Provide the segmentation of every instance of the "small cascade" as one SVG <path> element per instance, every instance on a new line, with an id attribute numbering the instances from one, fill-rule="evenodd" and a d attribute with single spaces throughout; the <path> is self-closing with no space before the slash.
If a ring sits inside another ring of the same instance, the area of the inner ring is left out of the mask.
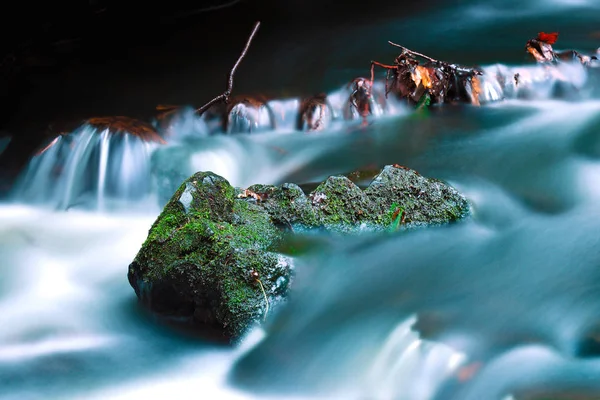
<path id="1" fill-rule="evenodd" d="M 591 91 L 596 85 L 590 85 L 589 81 L 598 75 L 598 69 L 586 67 L 578 62 L 567 62 L 554 65 L 534 65 L 509 67 L 501 64 L 490 65 L 483 68 L 484 73 L 480 78 L 481 84 L 480 97 L 481 103 L 488 103 L 506 99 L 541 100 L 556 99 L 563 99 L 567 100 L 582 99 L 593 97 Z"/>
<path id="2" fill-rule="evenodd" d="M 199 137 L 206 136 L 214 127 L 210 127 L 210 122 L 196 114 L 196 110 L 192 107 L 176 107 L 174 106 L 170 109 L 164 106 L 161 108 L 166 108 L 153 122 L 154 128 L 161 133 L 162 137 L 171 140 L 178 140 L 190 137 Z"/>
<path id="3" fill-rule="evenodd" d="M 108 129 L 101 130 L 86 124 L 69 135 L 59 136 L 34 156 L 16 184 L 13 193 L 13 200 L 28 204 L 48 205 L 60 209 L 68 209 L 73 207 L 103 210 L 108 207 L 107 201 L 116 202 L 138 201 L 147 197 L 151 192 L 150 156 L 156 144 L 145 141 L 139 137 L 125 133 L 113 133 Z"/>
<path id="4" fill-rule="evenodd" d="M 277 129 L 284 131 L 292 131 L 296 130 L 298 123 L 298 115 L 300 107 L 300 103 L 299 99 L 292 98 L 290 99 L 272 100 L 267 102 L 267 106 L 272 110 L 273 121 Z"/>
<path id="5" fill-rule="evenodd" d="M 245 99 L 232 106 L 228 113 L 225 129 L 225 133 L 231 134 L 234 133 L 250 133 L 273 130 L 275 128 L 273 115 L 270 108 L 264 103 Z"/>
<path id="6" fill-rule="evenodd" d="M 169 196 L 182 180 L 201 167 L 205 169 L 218 169 L 225 158 L 199 160 L 200 153 L 196 154 L 192 163 L 189 154 L 170 159 L 171 149 L 167 149 L 168 157 L 157 157 L 160 165 L 151 167 L 150 155 L 158 144 L 172 143 L 166 147 L 183 147 L 187 149 L 194 140 L 210 136 L 227 134 L 311 132 L 340 129 L 344 126 L 404 114 L 412 108 L 392 93 L 387 94 L 384 81 L 376 80 L 371 88 L 366 78 L 358 78 L 335 91 L 302 99 L 298 98 L 264 100 L 245 98 L 215 108 L 199 117 L 193 107 L 162 106 L 163 113 L 151 124 L 126 117 L 111 117 L 93 118 L 71 134 L 58 136 L 45 148 L 33 157 L 13 191 L 13 198 L 24 203 L 45 204 L 62 209 L 77 207 L 105 210 L 108 200 L 112 203 L 143 199 L 153 193 L 153 178 L 158 181 L 159 197 Z M 598 97 L 595 91 L 599 68 L 585 66 L 578 62 L 564 62 L 554 65 L 509 66 L 496 64 L 482 68 L 483 74 L 479 77 L 478 100 L 483 105 L 509 99 L 530 100 L 566 99 L 573 100 Z M 368 84 L 370 96 L 359 98 L 354 95 Z M 236 183 L 257 178 L 229 176 Z M 201 147 L 211 155 L 210 144 L 202 143 Z M 226 168 L 229 172 L 237 161 L 227 161 Z M 225 153 L 230 154 L 236 151 L 235 145 Z M 0 152 L 7 141 L 0 141 Z"/>

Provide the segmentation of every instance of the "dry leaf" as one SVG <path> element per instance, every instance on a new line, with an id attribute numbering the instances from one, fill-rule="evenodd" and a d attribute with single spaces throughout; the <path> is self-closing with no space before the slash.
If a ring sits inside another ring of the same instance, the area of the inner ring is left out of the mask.
<path id="1" fill-rule="evenodd" d="M 250 190 L 246 189 L 244 189 L 243 192 L 238 195 L 238 198 L 244 198 L 251 197 L 255 199 L 257 201 L 262 201 L 263 199 L 264 198 L 260 195 Z"/>
<path id="2" fill-rule="evenodd" d="M 146 122 L 128 117 L 122 116 L 112 116 L 110 117 L 97 117 L 88 119 L 86 123 L 100 130 L 108 129 L 112 133 L 128 133 L 141 139 L 147 142 L 154 142 L 164 144 L 166 143 L 162 137 L 158 133 L 153 126 Z"/>

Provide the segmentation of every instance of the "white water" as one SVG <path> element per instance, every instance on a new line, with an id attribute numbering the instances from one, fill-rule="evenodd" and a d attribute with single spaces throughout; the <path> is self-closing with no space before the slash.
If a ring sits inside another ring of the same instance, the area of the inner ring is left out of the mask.
<path id="1" fill-rule="evenodd" d="M 89 208 L 104 210 L 107 202 L 138 202 L 151 196 L 152 186 L 150 175 L 150 156 L 156 144 L 148 143 L 128 134 L 112 134 L 108 131 L 98 132 L 95 128 L 85 125 L 66 136 L 58 136 L 44 152 L 34 157 L 14 187 L 13 196 L 16 201 L 53 207 L 58 209 L 81 208 Z"/>
<path id="2" fill-rule="evenodd" d="M 301 398 L 378 399 L 498 399 L 539 386 L 559 391 L 577 384 L 594 394 L 593 378 L 599 362 L 573 357 L 597 307 L 596 277 L 598 214 L 595 207 L 600 195 L 596 185 L 600 168 L 592 153 L 582 158 L 579 151 L 594 151 L 595 121 L 600 110 L 598 102 L 573 103 L 517 101 L 467 111 L 466 126 L 486 115 L 485 125 L 466 137 L 453 139 L 442 114 L 416 123 L 409 115 L 370 126 L 369 130 L 311 136 L 297 135 L 214 138 L 206 140 L 228 160 L 221 173 L 231 177 L 253 162 L 253 173 L 267 183 L 286 179 L 302 170 L 306 182 L 333 171 L 329 161 L 335 159 L 336 168 L 348 170 L 372 161 L 378 164 L 401 158 L 427 175 L 455 176 L 454 182 L 474 202 L 475 220 L 448 230 L 433 230 L 392 238 L 367 237 L 329 243 L 330 251 L 301 259 L 293 301 L 275 319 L 285 329 L 272 332 L 268 323 L 265 337 L 252 338 L 240 350 L 217 348 L 170 330 L 135 308 L 135 296 L 125 277 L 128 266 L 159 209 L 105 214 L 70 210 L 66 212 L 19 206 L 4 206 L 0 213 L 0 252 L 3 256 L 0 313 L 0 386 L 10 399 L 62 398 L 146 398 L 150 395 L 169 395 L 186 400 L 203 395 L 226 399 Z M 427 144 L 409 128 L 400 138 L 395 130 L 407 123 L 425 128 L 434 121 L 438 131 Z M 276 170 L 277 159 L 268 148 L 285 145 L 290 168 Z M 505 334 L 516 337 L 514 345 L 490 352 L 485 346 Z M 444 322 L 432 339 L 418 337 L 418 328 L 428 333 L 436 315 Z M 519 340 L 520 335 L 535 335 L 544 331 L 548 337 L 533 345 Z M 416 288 L 421 295 L 413 301 L 396 296 Z M 499 308 L 493 303 L 496 295 L 505 305 Z M 276 355 L 289 353 L 283 364 Z M 572 146 L 583 138 L 588 145 Z M 568 119 L 576 111 L 578 120 Z M 343 276 L 335 271 L 343 265 Z"/>
<path id="3" fill-rule="evenodd" d="M 0 330 L 0 372 L 6 377 L 0 381 L 4 399 L 38 399 L 58 396 L 63 399 L 144 399 L 149 395 L 161 397 L 168 394 L 181 399 L 195 399 L 199 390 L 210 398 L 249 399 L 259 398 L 235 390 L 226 384 L 226 376 L 233 362 L 265 335 L 254 331 L 239 349 L 198 349 L 188 346 L 171 360 L 167 357 L 161 361 L 169 365 L 168 371 L 145 365 L 157 356 L 147 356 L 147 352 L 162 351 L 153 346 L 178 347 L 177 339 L 165 339 L 154 333 L 151 321 L 136 321 L 141 326 L 131 327 L 131 316 L 115 308 L 133 306 L 132 290 L 126 282 L 124 268 L 133 258 L 154 219 L 153 215 L 101 214 L 74 211 L 58 212 L 19 206 L 2 206 L 0 210 L 0 252 L 3 256 L 0 307 L 0 326 L 9 327 Z M 413 353 L 419 342 L 404 323 L 387 345 L 390 350 L 402 353 L 404 348 Z M 95 385 L 79 388 L 87 379 L 85 374 L 96 373 L 106 374 L 114 362 L 123 376 L 99 388 Z M 407 354 L 404 364 L 415 366 L 415 355 Z M 388 350 L 384 350 L 374 369 L 381 368 Z M 126 376 L 129 370 L 141 369 L 142 373 Z M 20 380 L 28 383 L 22 386 L 14 383 Z M 91 356 L 93 366 L 85 360 Z"/>
<path id="4" fill-rule="evenodd" d="M 85 128 L 60 139 L 41 156 L 33 159 L 17 188 L 17 199 L 35 206 L 7 205 L 0 207 L 0 398 L 5 399 L 138 399 L 157 398 L 282 399 L 418 400 L 526 398 L 541 392 L 579 394 L 598 399 L 600 367 L 594 342 L 599 312 L 598 262 L 600 143 L 597 126 L 600 104 L 583 88 L 589 86 L 588 75 L 577 65 L 548 70 L 540 66 L 486 66 L 483 107 L 447 107 L 422 118 L 400 107 L 385 110 L 364 129 L 355 120 L 318 133 L 292 132 L 296 100 L 270 102 L 281 129 L 259 135 L 209 136 L 201 120 L 183 117 L 171 126 L 172 143 L 157 150 L 130 135 L 111 135 Z M 393 236 L 366 236 L 345 240 L 316 236 L 317 252 L 299 258 L 298 275 L 289 304 L 237 349 L 223 348 L 163 325 L 139 309 L 126 277 L 127 269 L 159 211 L 151 181 L 165 182 L 167 197 L 184 177 L 198 170 L 213 170 L 240 187 L 255 183 L 316 182 L 331 174 L 399 162 L 427 175 L 451 181 L 473 201 L 474 218 L 456 226 Z M 346 88 L 329 95 L 334 111 L 342 109 Z M 572 91 L 561 90 L 562 99 L 554 99 L 556 86 L 568 82 Z M 512 85 L 515 71 L 522 77 L 519 87 Z"/>
<path id="5" fill-rule="evenodd" d="M 13 198 L 18 202 L 48 205 L 62 210 L 73 207 L 102 210 L 125 206 L 127 208 L 143 199 L 153 203 L 158 181 L 159 191 L 173 192 L 181 180 L 199 170 L 209 170 L 225 176 L 235 185 L 244 186 L 257 182 L 278 181 L 315 154 L 312 147 L 307 155 L 295 155 L 295 160 L 284 157 L 275 158 L 266 154 L 256 154 L 249 165 L 240 164 L 241 155 L 252 142 L 240 146 L 238 141 L 230 141 L 228 146 L 219 145 L 215 151 L 209 142 L 205 151 L 193 145 L 189 150 L 187 141 L 207 138 L 210 128 L 204 119 L 196 117 L 192 108 L 184 108 L 164 128 L 164 135 L 174 144 L 183 141 L 182 145 L 172 153 L 167 149 L 168 156 L 158 156 L 152 168 L 156 174 L 151 174 L 151 154 L 159 145 L 144 142 L 137 137 L 127 134 L 112 134 L 107 130 L 100 132 L 85 124 L 70 135 L 57 137 L 41 155 L 34 156 L 13 192 Z M 595 96 L 588 75 L 597 69 L 587 69 L 578 63 L 565 63 L 553 67 L 539 65 L 512 67 L 499 64 L 485 67 L 481 83 L 480 101 L 485 105 L 509 99 L 544 100 L 559 98 L 584 100 Z M 258 111 L 242 105 L 232 111 L 227 132 L 273 132 L 277 134 L 294 132 L 298 116 L 299 99 L 272 100 Z M 349 106 L 348 99 L 352 89 L 349 84 L 329 94 L 327 99 L 332 115 L 328 117 L 328 131 L 356 130 L 355 124 L 344 120 L 361 120 L 356 111 Z M 372 101 L 372 120 L 392 117 L 405 114 L 409 111 L 391 97 L 384 102 Z M 273 167 L 279 169 L 280 177 L 263 176 L 252 167 L 258 158 L 262 162 L 273 162 Z M 385 89 L 383 83 L 377 82 L 372 91 L 380 98 Z M 166 186 L 163 182 L 165 172 L 170 182 Z M 345 119 L 346 110 L 351 111 Z M 324 147 L 321 152 L 330 151 Z M 172 176 L 175 169 L 177 177 Z"/>

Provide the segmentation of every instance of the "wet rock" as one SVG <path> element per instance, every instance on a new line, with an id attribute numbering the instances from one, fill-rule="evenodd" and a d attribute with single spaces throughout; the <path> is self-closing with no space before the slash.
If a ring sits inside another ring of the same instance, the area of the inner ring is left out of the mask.
<path id="1" fill-rule="evenodd" d="M 378 116 L 383 115 L 386 104 L 385 93 L 378 87 L 376 83 L 372 86 L 370 80 L 363 78 L 357 78 L 352 81 L 351 85 L 352 91 L 343 109 L 343 117 L 347 120 L 363 119 L 363 123 L 369 115 Z"/>
<path id="2" fill-rule="evenodd" d="M 330 124 L 333 119 L 333 113 L 331 105 L 327 101 L 327 97 L 324 93 L 307 99 L 300 104 L 300 108 L 298 113 L 297 128 L 298 130 L 307 131 L 320 131 L 330 126 Z"/>
<path id="3" fill-rule="evenodd" d="M 314 190 L 309 196 L 312 204 L 322 225 L 331 230 L 346 229 L 354 227 L 364 222 L 375 222 L 378 216 L 374 205 L 362 190 L 346 177 L 342 176 L 331 176 Z"/>
<path id="4" fill-rule="evenodd" d="M 386 166 L 364 191 L 345 176 L 331 176 L 307 196 L 298 185 L 287 183 L 279 186 L 254 185 L 246 189 L 235 189 L 223 178 L 211 172 L 199 172 L 185 180 L 169 201 L 149 232 L 149 236 L 129 268 L 128 278 L 141 301 L 153 311 L 164 316 L 192 321 L 220 330 L 227 337 L 234 340 L 242 335 L 251 324 L 265 317 L 268 309 L 284 299 L 292 278 L 292 264 L 290 259 L 274 252 L 281 243 L 284 232 L 314 229 L 346 233 L 367 229 L 372 230 L 396 230 L 401 226 L 447 223 L 468 216 L 469 203 L 457 190 L 440 181 L 423 177 L 414 171 L 397 166 Z"/>
<path id="5" fill-rule="evenodd" d="M 375 176 L 367 187 L 363 190 L 351 180 L 362 175 L 358 172 L 346 176 L 331 176 L 306 196 L 298 185 L 287 183 L 280 186 L 262 185 L 252 185 L 240 196 L 259 205 L 269 213 L 276 224 L 295 230 L 318 228 L 336 232 L 349 232 L 364 228 L 371 230 L 388 229 L 397 217 L 398 213 L 402 213 L 402 224 L 406 227 L 447 223 L 466 217 L 469 213 L 470 207 L 465 197 L 452 187 L 439 180 L 423 177 L 415 171 L 396 165 L 389 165 L 375 175 L 369 170 L 367 176 Z"/>
<path id="6" fill-rule="evenodd" d="M 158 314 L 171 318 L 203 324 L 208 327 L 220 330 L 229 338 L 238 338 L 252 322 L 263 318 L 269 302 L 272 308 L 285 293 L 291 276 L 290 259 L 269 251 L 270 246 L 279 240 L 281 232 L 272 222 L 268 213 L 260 207 L 235 197 L 235 191 L 224 178 L 209 172 L 198 172 L 184 182 L 169 201 L 149 232 L 149 236 L 129 268 L 128 279 L 142 303 Z"/>
<path id="7" fill-rule="evenodd" d="M 398 166 L 386 166 L 365 190 L 366 196 L 375 203 L 379 214 L 391 210 L 395 204 L 403 210 L 405 224 L 414 224 L 418 225 L 429 224 L 440 224 L 455 221 L 467 216 L 470 208 L 467 200 L 454 188 L 439 180 L 424 177 L 413 170 Z"/>
<path id="8" fill-rule="evenodd" d="M 274 119 L 272 115 L 271 111 L 266 103 L 260 100 L 252 98 L 245 98 L 234 101 L 227 111 L 227 118 L 225 122 L 225 132 L 230 134 L 235 133 L 250 133 L 270 130 L 274 129 L 273 123 Z"/>
<path id="9" fill-rule="evenodd" d="M 309 199 L 298 185 L 290 183 L 286 183 L 279 186 L 265 185 L 254 185 L 248 188 L 248 190 L 258 195 L 258 203 L 264 210 L 268 212 L 275 224 L 286 229 L 293 229 L 298 226 L 315 227 L 321 224 L 316 211 L 313 207 Z M 240 194 L 240 197 L 248 198 L 247 194 Z"/>

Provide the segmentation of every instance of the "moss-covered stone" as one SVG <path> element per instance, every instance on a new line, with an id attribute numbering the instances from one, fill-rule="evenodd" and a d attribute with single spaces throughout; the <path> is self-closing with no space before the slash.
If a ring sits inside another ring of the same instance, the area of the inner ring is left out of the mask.
<path id="1" fill-rule="evenodd" d="M 458 220 L 468 215 L 470 207 L 467 200 L 454 188 L 439 180 L 423 177 L 415 171 L 403 167 L 390 165 L 385 167 L 364 191 L 367 197 L 376 205 L 377 211 L 383 218 L 379 222 L 386 223 L 392 222 L 385 217 L 398 206 L 403 212 L 402 218 L 405 224 L 417 225 L 446 223 Z"/>
<path id="2" fill-rule="evenodd" d="M 255 185 L 245 190 L 235 189 L 223 178 L 210 172 L 198 172 L 183 182 L 167 204 L 151 228 L 147 239 L 129 268 L 129 280 L 142 302 L 155 312 L 173 318 L 181 318 L 215 327 L 231 338 L 238 338 L 252 322 L 263 318 L 268 309 L 285 297 L 291 278 L 291 260 L 273 251 L 280 243 L 284 230 L 323 229 L 328 231 L 349 232 L 365 226 L 381 230 L 407 225 L 436 224 L 451 222 L 466 216 L 470 210 L 467 200 L 457 191 L 443 182 L 423 177 L 414 171 L 397 166 L 386 166 L 363 191 L 345 176 L 331 176 L 307 196 L 298 185 L 288 183 L 279 186 Z"/>
<path id="3" fill-rule="evenodd" d="M 346 230 L 354 228 L 361 224 L 375 221 L 378 214 L 374 205 L 361 189 L 346 177 L 342 176 L 331 176 L 314 190 L 309 196 L 314 207 L 321 225 L 330 230 Z"/>
<path id="4" fill-rule="evenodd" d="M 269 251 L 270 246 L 279 240 L 281 232 L 273 223 L 268 213 L 260 207 L 235 197 L 235 191 L 224 178 L 209 172 L 199 172 L 186 180 L 176 192 L 150 230 L 149 236 L 129 268 L 128 278 L 140 300 L 154 312 L 172 318 L 179 318 L 208 325 L 223 331 L 226 336 L 233 338 L 238 337 L 252 322 L 263 317 L 268 305 L 264 298 L 265 294 L 272 307 L 285 293 L 290 279 L 291 267 L 287 258 Z"/>
<path id="5" fill-rule="evenodd" d="M 258 204 L 270 214 L 274 222 L 279 226 L 287 229 L 299 225 L 313 227 L 319 225 L 320 221 L 314 208 L 313 208 L 309 199 L 298 185 L 290 183 L 285 183 L 280 186 L 266 185 L 253 185 L 247 189 L 260 197 Z"/>

